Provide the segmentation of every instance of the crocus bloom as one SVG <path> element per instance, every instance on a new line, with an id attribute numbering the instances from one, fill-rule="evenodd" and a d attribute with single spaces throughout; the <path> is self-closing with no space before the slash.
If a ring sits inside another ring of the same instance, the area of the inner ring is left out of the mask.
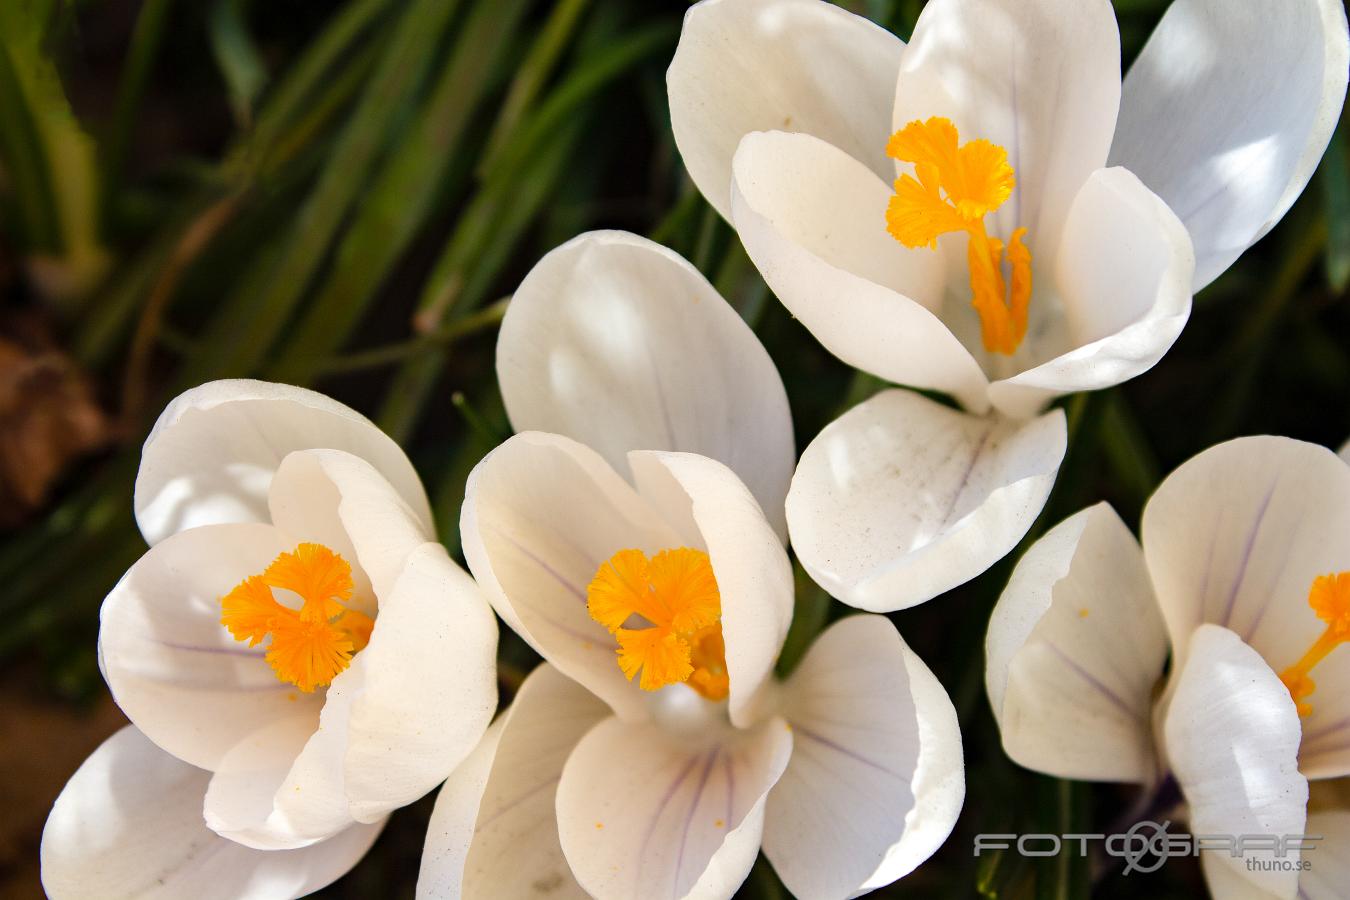
<path id="1" fill-rule="evenodd" d="M 991 618 L 987 642 L 987 689 L 1008 755 L 1026 767 L 1066 778 L 1140 783 L 1149 789 L 1174 782 L 1184 798 L 1184 815 L 1197 835 L 1326 835 L 1308 855 L 1311 871 L 1268 865 L 1276 853 L 1252 850 L 1245 859 L 1204 851 L 1201 862 L 1215 897 L 1340 897 L 1346 882 L 1333 875 L 1349 868 L 1347 812 L 1314 819 L 1309 810 L 1309 782 L 1350 775 L 1350 646 L 1350 550 L 1350 466 L 1325 448 L 1279 437 L 1253 437 L 1216 446 L 1189 461 L 1164 480 L 1144 510 L 1141 546 L 1105 503 L 1082 511 L 1045 534 L 1020 561 Z M 1170 651 L 1171 674 L 1161 682 Z"/>
<path id="2" fill-rule="evenodd" d="M 111 592 L 101 608 L 100 666 L 114 698 L 133 723 L 98 748 L 68 783 L 49 816 L 41 847 L 43 883 L 51 897 L 300 897 L 346 873 L 372 843 L 388 813 L 430 791 L 477 745 L 495 709 L 496 622 L 477 587 L 436 541 L 425 493 L 409 461 L 393 441 L 353 410 L 309 390 L 251 381 L 220 381 L 194 388 L 170 403 L 145 443 L 134 496 L 137 520 L 150 548 Z"/>
<path id="3" fill-rule="evenodd" d="M 889 883 L 916 867 L 942 843 L 953 825 L 965 791 L 958 725 L 946 692 L 885 618 L 848 617 L 821 634 L 791 677 L 780 683 L 772 672 L 792 616 L 794 587 L 779 516 L 794 453 L 788 407 L 780 378 L 751 331 L 692 266 L 666 249 L 630 234 L 586 234 L 546 256 L 518 289 L 503 324 L 498 349 L 499 379 L 516 435 L 485 457 L 470 477 L 460 526 L 469 567 L 503 619 L 544 657 L 478 751 L 448 780 L 437 800 L 423 858 L 419 896 L 460 896 L 731 897 L 762 847 L 789 888 L 800 897 L 848 897 Z"/>
<path id="4" fill-rule="evenodd" d="M 1340 0 L 1176 0 L 1122 84 L 1117 24 L 1108 0 L 930 0 L 908 45 L 865 20 L 819 0 L 705 0 L 690 9 L 667 80 L 675 138 L 694 183 L 735 228 L 751 258 L 784 305 L 839 359 L 891 382 L 949 393 L 969 416 L 909 394 L 883 393 L 832 423 L 803 454 L 787 506 L 793 544 L 809 573 L 839 597 L 864 609 L 894 609 L 934 595 L 997 560 L 1019 540 L 1043 505 L 1065 448 L 1059 415 L 1036 415 L 1056 396 L 1115 385 L 1152 367 L 1176 339 L 1189 315 L 1192 293 L 1215 278 L 1280 219 L 1307 184 L 1340 114 L 1350 56 Z"/>

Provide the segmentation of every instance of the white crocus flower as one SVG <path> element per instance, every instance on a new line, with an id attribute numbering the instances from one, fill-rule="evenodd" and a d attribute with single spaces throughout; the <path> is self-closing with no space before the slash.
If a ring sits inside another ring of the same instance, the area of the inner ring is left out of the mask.
<path id="1" fill-rule="evenodd" d="M 821 634 L 791 678 L 780 684 L 772 673 L 793 611 L 793 580 L 779 515 L 794 455 L 788 407 L 780 377 L 750 330 L 693 267 L 672 252 L 630 234 L 586 234 L 546 256 L 516 292 L 500 333 L 497 365 L 508 412 L 516 429 L 549 428 L 560 433 L 524 430 L 489 454 L 470 476 L 460 527 L 470 568 L 503 619 L 544 657 L 478 751 L 444 786 L 433 813 L 419 878 L 419 897 L 731 897 L 762 848 L 792 892 L 805 897 L 848 897 L 891 882 L 924 861 L 946 838 L 962 805 L 964 775 L 956 713 L 940 684 L 882 616 L 854 616 Z"/>
<path id="2" fill-rule="evenodd" d="M 1270 865 L 1275 853 L 1254 851 L 1237 860 L 1220 851 L 1201 856 L 1212 893 L 1221 898 L 1301 896 L 1313 900 L 1343 896 L 1345 882 L 1333 876 L 1350 866 L 1346 813 L 1315 821 L 1309 813 L 1309 781 L 1350 776 L 1350 649 L 1338 646 L 1350 640 L 1350 480 L 1350 465 L 1324 448 L 1282 437 L 1238 439 L 1203 452 L 1170 475 L 1150 500 L 1143 515 L 1142 548 L 1108 504 L 1089 507 L 1048 532 L 1021 559 L 991 618 L 987 642 L 987 689 L 1007 753 L 1023 766 L 1065 778 L 1141 783 L 1152 791 L 1174 780 L 1185 800 L 1185 815 L 1196 834 L 1330 835 L 1307 854 L 1310 872 Z M 1171 669 L 1165 686 L 1161 676 L 1170 651 Z"/>
<path id="3" fill-rule="evenodd" d="M 98 748 L 66 786 L 48 819 L 41 848 L 44 887 L 54 897 L 286 897 L 313 892 L 346 872 L 370 846 L 388 813 L 430 791 L 479 743 L 495 708 L 496 623 L 478 588 L 437 542 L 425 493 L 409 461 L 393 441 L 351 409 L 309 390 L 251 381 L 219 381 L 188 391 L 170 404 L 146 441 L 135 490 L 136 519 L 150 547 L 103 602 L 99 640 L 100 666 L 114 698 L 133 723 Z"/>
<path id="4" fill-rule="evenodd" d="M 930 0 L 908 45 L 869 22 L 821 0 L 706 0 L 690 8 L 667 80 L 675 138 L 694 183 L 736 229 L 748 253 L 783 304 L 839 359 L 891 382 L 948 393 L 968 412 L 965 416 L 909 393 L 885 392 L 832 423 L 804 453 L 787 506 L 793 544 L 809 572 L 843 600 L 874 611 L 910 605 L 958 582 L 944 564 L 960 557 L 973 575 L 1011 549 L 1040 511 L 1065 450 L 1059 414 L 1035 416 L 1056 396 L 1118 384 L 1151 368 L 1176 339 L 1189 315 L 1192 293 L 1216 277 L 1281 218 L 1306 185 L 1340 115 L 1350 55 L 1341 0 L 1176 0 L 1122 84 L 1117 24 L 1108 0 Z"/>

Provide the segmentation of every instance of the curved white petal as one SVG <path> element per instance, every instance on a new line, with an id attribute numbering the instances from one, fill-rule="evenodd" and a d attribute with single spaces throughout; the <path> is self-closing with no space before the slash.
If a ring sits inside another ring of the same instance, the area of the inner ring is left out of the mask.
<path id="1" fill-rule="evenodd" d="M 353 700 L 349 723 L 349 742 L 343 763 L 345 792 L 356 820 L 370 822 L 421 797 L 442 781 L 477 744 L 497 707 L 496 668 L 497 627 L 495 617 L 473 580 L 451 560 L 440 543 L 426 543 L 412 553 L 389 594 L 384 596 L 369 644 L 354 660 L 363 669 L 363 689 Z"/>
<path id="2" fill-rule="evenodd" d="M 731 161 L 741 137 L 753 131 L 774 130 L 809 133 L 827 140 L 884 176 L 891 169 L 885 155 L 895 79 L 904 45 L 899 39 L 868 21 L 822 0 L 705 0 L 688 9 L 675 55 L 666 76 L 674 138 L 692 180 L 709 202 L 728 219 Z"/>
<path id="3" fill-rule="evenodd" d="M 1346 885 L 1350 884 L 1350 826 L 1350 808 L 1320 809 L 1310 807 L 1306 829 L 1306 834 L 1322 836 L 1315 844 L 1316 848 L 1306 858 L 1312 863 L 1309 870 L 1300 874 L 1298 887 L 1300 900 L 1338 900 L 1343 897 Z"/>
<path id="4" fill-rule="evenodd" d="M 210 775 L 163 752 L 131 725 L 106 740 L 78 769 L 55 802 L 43 833 L 41 848 L 42 882 L 47 895 L 55 900 L 71 898 L 199 898 L 203 900 L 265 900 L 301 897 L 324 887 L 343 875 L 364 855 L 384 825 L 356 825 L 323 842 L 301 850 L 262 852 L 213 835 L 202 822 L 202 799 Z"/>
<path id="5" fill-rule="evenodd" d="M 1007 754 L 1022 766 L 1059 777 L 1083 780 L 1150 782 L 1158 776 L 1151 722 L 1154 689 L 1162 675 L 1168 652 L 1167 636 L 1138 543 L 1108 503 L 1102 503 L 1079 512 L 1047 532 L 1020 559 L 991 616 L 986 643 L 986 687 Z"/>
<path id="6" fill-rule="evenodd" d="M 1329 655 L 1313 669 L 1311 674 L 1317 689 L 1304 701 L 1311 705 L 1312 713 L 1302 719 L 1303 737 L 1300 747 L 1300 770 L 1310 778 L 1338 778 L 1350 775 L 1350 650 L 1343 646 Z"/>
<path id="7" fill-rule="evenodd" d="M 943 302 L 944 260 L 938 252 L 905 249 L 886 232 L 885 211 L 891 191 L 881 179 L 839 149 L 807 134 L 753 133 L 743 140 L 733 161 L 732 218 L 747 253 L 780 300 L 829 351 L 847 363 L 891 381 L 948 392 L 977 413 L 987 408 L 987 379 L 975 359 L 937 315 Z"/>
<path id="8" fill-rule="evenodd" d="M 1198 291 L 1224 271 L 1236 258 L 1278 222 L 1307 185 L 1339 119 L 1345 96 L 1350 52 L 1344 7 L 1340 0 L 1248 0 L 1239 4 L 1218 0 L 1175 0 L 1127 75 L 1111 161 L 1132 170 L 1174 209 L 1193 235 L 1198 262 L 1193 285 Z"/>
<path id="9" fill-rule="evenodd" d="M 827 591 L 850 605 L 876 612 L 906 608 L 928 600 L 980 574 L 1014 547 L 1044 506 L 1066 448 L 1064 416 L 1058 409 L 1031 421 L 1019 422 L 964 414 L 908 391 L 890 390 L 864 402 L 827 426 L 803 453 L 788 496 L 787 515 L 793 545 L 806 571 Z"/>
<path id="10" fill-rule="evenodd" d="M 1009 415 L 1030 415 L 1055 396 L 1116 385 L 1149 370 L 1171 347 L 1189 318 L 1192 297 L 1191 284 L 1195 262 L 1190 236 L 1171 210 L 1135 176 L 1121 168 L 1095 170 L 1074 197 L 1054 259 L 1055 286 L 1062 302 L 1069 336 L 1074 350 L 990 386 L 990 396 L 995 406 Z"/>
<path id="11" fill-rule="evenodd" d="M 692 451 L 728 464 L 751 489 L 782 535 L 786 535 L 781 510 L 795 456 L 787 396 L 773 362 L 748 326 L 695 268 L 676 253 L 636 235 L 611 231 L 586 233 L 549 253 L 533 268 L 514 295 L 501 327 L 497 349 L 497 370 L 506 407 L 515 431 L 536 430 L 566 435 L 595 449 L 620 473 L 626 473 L 629 450 Z"/>
<path id="12" fill-rule="evenodd" d="M 789 890 L 798 897 L 846 897 L 884 886 L 909 873 L 931 855 L 948 836 L 961 809 L 965 788 L 960 733 L 955 710 L 942 686 L 884 617 L 863 615 L 847 617 L 822 633 L 785 686 L 783 714 L 793 727 L 793 753 L 785 773 L 768 797 L 763 849 Z"/>
<path id="13" fill-rule="evenodd" d="M 266 649 L 237 642 L 221 624 L 221 598 L 247 576 L 261 573 L 278 554 L 294 548 L 273 526 L 260 524 L 228 524 L 195 528 L 174 534 L 150 548 L 122 578 L 103 603 L 100 615 L 99 647 L 102 669 L 115 700 L 136 726 L 163 749 L 190 764 L 210 770 L 219 769 L 232 746 L 251 732 L 281 724 L 286 731 L 305 735 L 316 728 L 323 694 L 304 694 L 291 685 L 279 681 L 263 657 Z M 290 762 L 283 754 L 271 760 L 277 766 Z"/>
<path id="14" fill-rule="evenodd" d="M 1348 463 L 1350 463 L 1350 441 L 1347 441 L 1340 449 L 1338 452 L 1339 456 Z"/>
<path id="15" fill-rule="evenodd" d="M 334 678 L 327 691 L 317 730 L 305 736 L 283 724 L 249 734 L 232 748 L 210 780 L 205 796 L 203 812 L 207 827 L 224 837 L 261 850 L 284 850 L 308 846 L 332 836 L 356 821 L 344 784 L 344 764 L 350 741 L 350 726 L 353 701 L 363 692 L 365 671 L 358 654 L 352 665 Z M 278 767 L 278 756 L 286 761 Z"/>
<path id="16" fill-rule="evenodd" d="M 1142 540 L 1148 567 L 1175 651 L 1183 660 L 1190 633 L 1204 621 L 1232 629 L 1279 671 L 1299 660 L 1325 628 L 1306 602 L 1315 576 L 1344 570 L 1350 557 L 1350 467 L 1325 447 L 1281 437 L 1262 436 L 1237 439 L 1208 449 L 1182 465 L 1164 480 L 1143 511 Z M 1320 723 L 1317 703 L 1312 717 L 1303 724 L 1311 730 Z"/>
<path id="17" fill-rule="evenodd" d="M 294 451 L 281 462 L 270 487 L 268 501 L 273 523 L 291 542 L 313 541 L 323 544 L 353 562 L 354 602 L 368 614 L 375 615 L 379 600 L 390 593 L 412 551 L 435 538 L 393 488 L 370 463 L 347 452 L 332 450 Z"/>
<path id="18" fill-rule="evenodd" d="M 207 524 L 268 521 L 266 499 L 271 478 L 284 457 L 294 450 L 317 448 L 345 450 L 368 461 L 393 485 L 429 532 L 432 527 L 430 508 L 419 478 L 401 448 L 361 414 L 321 394 L 294 386 L 247 380 L 228 380 L 206 383 L 179 396 L 164 410 L 145 442 L 135 488 L 135 517 L 145 538 L 151 545 L 180 530 Z"/>
<path id="19" fill-rule="evenodd" d="M 559 843 L 555 797 L 563 766 L 578 741 L 591 727 L 609 716 L 609 709 L 589 692 L 546 663 L 536 668 L 522 685 L 513 702 L 478 750 L 449 778 L 437 798 L 426 838 L 417 888 L 418 898 L 475 898 L 522 897 L 537 893 L 559 898 L 586 897 L 571 874 Z"/>
<path id="20" fill-rule="evenodd" d="M 1119 36 L 1112 6 L 1105 0 L 934 0 L 923 9 L 901 63 L 893 120 L 894 128 L 934 116 L 950 118 L 964 141 L 983 138 L 1006 149 L 1018 183 L 1011 197 L 987 222 L 991 234 L 1007 238 L 1017 226 L 1028 228 L 1027 242 L 1035 258 L 1049 260 L 1058 245 L 1070 204 L 1089 174 L 1104 165 L 1115 128 L 1121 93 Z"/>
<path id="21" fill-rule="evenodd" d="M 693 744 L 680 741 L 655 724 L 628 725 L 612 717 L 598 724 L 581 739 L 564 767 L 556 796 L 561 845 L 577 881 L 596 899 L 642 897 L 729 897 L 747 876 L 758 850 L 763 827 L 765 795 L 780 777 L 792 752 L 793 738 L 785 721 L 775 717 L 746 732 L 728 728 L 719 738 Z"/>
<path id="22" fill-rule="evenodd" d="M 754 498 L 731 470 L 714 460 L 690 454 L 635 452 L 630 458 L 640 492 L 672 522 L 687 521 L 688 544 L 707 550 L 721 596 L 722 624 L 730 686 L 728 709 L 732 723 L 745 728 L 754 720 L 761 692 L 770 678 L 793 614 L 794 586 L 790 561 Z"/>
<path id="23" fill-rule="evenodd" d="M 596 452 L 565 437 L 532 432 L 515 435 L 485 457 L 469 476 L 461 519 L 461 534 L 468 567 L 498 614 L 548 661 L 610 704 L 617 714 L 631 720 L 644 719 L 648 712 L 640 690 L 625 680 L 616 662 L 617 642 L 586 610 L 586 591 L 599 566 L 621 549 L 637 548 L 649 554 L 680 545 L 680 538 Z"/>
<path id="24" fill-rule="evenodd" d="M 1163 724 L 1168 760 L 1187 801 L 1191 829 L 1195 834 L 1246 835 L 1296 835 L 1305 833 L 1308 781 L 1298 770 L 1299 719 L 1288 691 L 1264 659 L 1230 630 L 1209 624 L 1196 628 Z M 1242 859 L 1211 852 L 1221 862 L 1259 888 L 1290 898 L 1297 888 L 1297 871 L 1248 871 Z M 1274 851 L 1249 847 L 1245 859 L 1274 858 Z M 1298 859 L 1297 850 L 1286 858 Z"/>

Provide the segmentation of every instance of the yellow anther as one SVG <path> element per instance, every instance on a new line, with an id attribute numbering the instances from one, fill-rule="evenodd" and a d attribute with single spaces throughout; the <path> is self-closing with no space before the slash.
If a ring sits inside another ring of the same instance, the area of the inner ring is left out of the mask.
<path id="1" fill-rule="evenodd" d="M 925 121 L 914 120 L 892 136 L 886 150 L 892 158 L 914 164 L 915 176 L 901 175 L 896 181 L 886 214 L 888 232 L 907 247 L 936 249 L 939 236 L 961 231 L 968 233 L 968 263 L 973 305 L 981 321 L 983 342 L 987 351 L 1012 355 L 1025 337 L 1032 289 L 1031 254 L 1024 242 L 1026 228 L 1015 229 L 1005 250 L 1003 242 L 986 234 L 983 217 L 997 210 L 1010 196 L 1017 183 L 1005 149 L 982 139 L 961 144 L 956 126 L 947 118 L 933 117 Z M 1011 274 L 1011 291 L 1002 267 L 1006 260 Z"/>
<path id="2" fill-rule="evenodd" d="M 254 647 L 270 636 L 270 643 L 265 658 L 279 679 L 308 693 L 327 684 L 350 665 L 351 656 L 368 645 L 374 622 L 369 616 L 343 605 L 351 599 L 354 588 L 350 565 L 339 555 L 323 545 L 302 542 L 293 552 L 282 553 L 259 575 L 249 576 L 222 598 L 222 623 L 236 639 Z M 301 598 L 302 606 L 296 610 L 277 601 L 272 589 L 288 590 Z"/>
<path id="3" fill-rule="evenodd" d="M 1350 642 L 1350 571 L 1315 577 L 1309 593 L 1308 603 L 1321 620 L 1327 623 L 1326 629 L 1298 662 L 1283 671 L 1280 677 L 1296 704 L 1299 716 L 1306 716 L 1312 712 L 1312 706 L 1303 701 L 1315 691 L 1316 685 L 1309 675 L 1313 668 L 1342 643 Z"/>
<path id="4" fill-rule="evenodd" d="M 729 685 L 720 620 L 720 594 L 707 553 L 686 547 L 657 552 L 651 559 L 637 549 L 621 550 L 600 566 L 588 588 L 588 610 L 592 618 L 606 627 L 618 639 L 617 663 L 630 681 L 641 672 L 639 686 L 651 692 L 671 684 L 685 683 L 709 700 L 722 700 L 728 695 Z"/>

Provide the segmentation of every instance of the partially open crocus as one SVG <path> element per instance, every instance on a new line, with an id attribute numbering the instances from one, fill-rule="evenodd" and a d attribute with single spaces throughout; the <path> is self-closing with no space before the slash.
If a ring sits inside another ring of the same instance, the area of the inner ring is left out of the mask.
<path id="1" fill-rule="evenodd" d="M 1039 512 L 1064 452 L 1061 425 L 1036 415 L 1056 396 L 1114 385 L 1150 369 L 1172 345 L 1189 316 L 1192 293 L 1215 278 L 1280 219 L 1305 187 L 1340 115 L 1350 54 L 1340 0 L 1176 0 L 1122 83 L 1117 23 L 1108 0 L 930 0 L 909 43 L 823 0 L 705 0 L 689 10 L 667 81 L 675 137 L 689 173 L 706 198 L 734 225 L 749 255 L 786 308 L 841 360 L 891 382 L 948 393 L 968 416 L 911 395 L 882 394 L 829 426 L 804 454 L 787 507 L 793 543 L 809 572 L 844 600 L 869 609 L 895 609 L 954 584 L 935 560 L 962 554 L 987 566 L 1011 549 Z"/>
<path id="2" fill-rule="evenodd" d="M 107 597 L 100 612 L 99 663 L 114 698 L 133 724 L 101 746 L 68 783 L 48 819 L 42 842 L 43 881 L 50 896 L 301 896 L 341 876 L 364 854 L 389 812 L 425 794 L 443 780 L 480 740 L 495 708 L 496 621 L 476 586 L 437 543 L 424 490 L 410 463 L 395 443 L 353 410 L 309 390 L 251 381 L 220 381 L 192 389 L 169 404 L 145 444 L 135 494 L 136 519 L 150 547 Z"/>
<path id="3" fill-rule="evenodd" d="M 1028 768 L 1067 778 L 1138 783 L 1164 796 L 1179 787 L 1183 814 L 1195 833 L 1213 835 L 1347 834 L 1343 812 L 1315 821 L 1309 808 L 1309 782 L 1350 775 L 1350 528 L 1350 465 L 1325 448 L 1279 437 L 1253 437 L 1218 445 L 1187 462 L 1163 482 L 1144 510 L 1141 547 L 1109 505 L 1091 506 L 1048 532 L 1021 559 L 991 619 L 987 642 L 987 688 L 1007 753 Z M 1215 897 L 1305 897 L 1314 900 L 1343 896 L 1346 846 L 1326 836 L 1308 856 L 1312 870 L 1300 873 L 1297 849 L 1273 866 L 1274 850 L 1250 849 L 1244 858 L 1209 850 L 1201 858 Z M 1170 650 L 1170 675 L 1162 680 Z"/>
<path id="4" fill-rule="evenodd" d="M 786 398 L 774 366 L 750 330 L 693 267 L 671 252 L 635 236 L 611 232 L 585 235 L 546 256 L 516 292 L 499 337 L 498 367 L 507 409 L 517 429 L 548 426 L 563 433 L 524 430 L 489 454 L 470 476 L 460 527 L 470 568 L 503 619 L 544 657 L 478 751 L 445 785 L 437 801 L 424 852 L 418 894 L 425 897 L 590 896 L 602 898 L 731 897 L 762 848 L 791 891 L 805 897 L 849 897 L 892 882 L 925 860 L 947 837 L 964 798 L 964 773 L 956 714 L 943 688 L 884 617 L 856 615 L 822 633 L 786 682 L 773 671 L 793 614 L 793 580 L 779 518 L 794 448 Z"/>

